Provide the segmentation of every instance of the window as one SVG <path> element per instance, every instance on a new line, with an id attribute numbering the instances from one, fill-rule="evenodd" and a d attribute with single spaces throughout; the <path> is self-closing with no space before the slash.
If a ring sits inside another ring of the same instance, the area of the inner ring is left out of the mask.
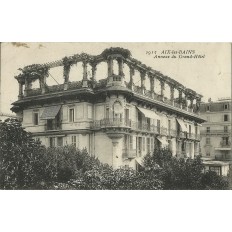
<path id="1" fill-rule="evenodd" d="M 206 111 L 210 111 L 210 106 L 208 106 L 210 105 L 206 106 Z"/>
<path id="2" fill-rule="evenodd" d="M 210 121 L 210 116 L 207 116 L 206 119 L 209 123 Z"/>
<path id="3" fill-rule="evenodd" d="M 125 109 L 125 116 L 124 114 L 125 122 L 128 123 L 129 121 L 129 109 Z"/>
<path id="4" fill-rule="evenodd" d="M 211 166 L 210 165 L 209 170 L 217 173 L 217 175 L 221 175 L 221 167 L 219 166 Z"/>
<path id="5" fill-rule="evenodd" d="M 229 119 L 228 115 L 224 115 L 224 121 L 229 121 Z"/>
<path id="6" fill-rule="evenodd" d="M 147 153 L 151 152 L 150 151 L 150 138 L 147 138 Z"/>
<path id="7" fill-rule="evenodd" d="M 229 145 L 229 137 L 223 137 L 222 140 L 223 141 L 223 145 Z"/>
<path id="8" fill-rule="evenodd" d="M 206 127 L 206 132 L 209 133 L 210 133 L 210 127 Z"/>
<path id="9" fill-rule="evenodd" d="M 51 147 L 55 147 L 55 137 L 50 137 L 49 140 L 49 146 Z"/>
<path id="10" fill-rule="evenodd" d="M 38 125 L 39 123 L 39 113 L 38 112 L 34 112 L 33 115 L 33 123 L 34 125 Z"/>
<path id="11" fill-rule="evenodd" d="M 189 125 L 189 134 L 191 134 L 191 125 Z"/>
<path id="12" fill-rule="evenodd" d="M 228 108 L 228 104 L 224 104 L 224 110 L 228 110 L 229 106 Z"/>
<path id="13" fill-rule="evenodd" d="M 143 151 L 145 151 L 145 137 L 143 137 L 142 140 L 143 147 Z"/>
<path id="14" fill-rule="evenodd" d="M 109 108 L 107 106 L 106 111 L 106 118 L 109 119 Z"/>
<path id="15" fill-rule="evenodd" d="M 92 114 L 92 106 L 90 105 L 87 106 L 88 115 L 88 119 L 92 119 L 93 115 Z"/>
<path id="16" fill-rule="evenodd" d="M 69 122 L 74 122 L 74 108 L 70 108 L 72 109 L 69 109 Z"/>
<path id="17" fill-rule="evenodd" d="M 224 126 L 224 132 L 228 132 L 228 126 Z"/>
<path id="18" fill-rule="evenodd" d="M 71 143 L 75 148 L 77 144 L 76 142 L 77 140 L 76 141 L 76 136 L 71 136 Z"/>
<path id="19" fill-rule="evenodd" d="M 184 152 L 186 149 L 186 142 L 182 142 L 181 147 L 182 152 Z"/>
<path id="20" fill-rule="evenodd" d="M 210 138 L 206 138 L 206 144 L 209 145 L 210 143 Z"/>
<path id="21" fill-rule="evenodd" d="M 57 146 L 63 146 L 63 137 L 57 137 Z"/>
<path id="22" fill-rule="evenodd" d="M 206 153 L 206 156 L 210 156 L 210 152 L 208 150 Z"/>

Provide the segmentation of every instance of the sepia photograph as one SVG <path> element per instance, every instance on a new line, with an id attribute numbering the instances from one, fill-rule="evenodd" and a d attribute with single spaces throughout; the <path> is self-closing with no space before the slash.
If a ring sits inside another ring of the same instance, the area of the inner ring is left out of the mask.
<path id="1" fill-rule="evenodd" d="M 13 190 L 228 190 L 232 189 L 231 115 L 231 43 L 193 43 L 107 42 L 76 42 L 70 43 L 46 42 L 2 42 L 1 46 L 0 147 L 1 152 L 0 189 Z"/>

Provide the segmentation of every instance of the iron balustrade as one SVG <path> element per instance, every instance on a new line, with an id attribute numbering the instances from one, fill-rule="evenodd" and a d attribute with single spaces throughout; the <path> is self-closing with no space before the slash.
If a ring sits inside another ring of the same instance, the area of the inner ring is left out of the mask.
<path id="1" fill-rule="evenodd" d="M 181 138 L 186 138 L 186 132 L 179 131 L 181 132 L 178 133 L 178 137 Z"/>
<path id="2" fill-rule="evenodd" d="M 57 121 L 59 122 L 53 121 L 49 123 L 48 121 L 45 125 L 45 131 L 49 131 L 60 130 L 62 129 L 61 122 Z"/>
<path id="3" fill-rule="evenodd" d="M 116 82 L 121 82 L 122 78 L 123 77 L 114 75 L 113 77 L 113 81 Z"/>
<path id="4" fill-rule="evenodd" d="M 169 129 L 168 131 L 167 129 L 168 136 L 175 137 L 177 136 L 177 131 L 173 129 Z"/>
<path id="5" fill-rule="evenodd" d="M 180 131 L 179 134 L 176 130 L 163 127 L 157 127 L 157 126 L 146 123 L 140 122 L 135 122 L 131 120 L 123 118 L 105 118 L 105 119 L 93 121 L 91 127 L 93 129 L 97 129 L 115 127 L 123 127 L 128 128 L 135 131 L 146 132 L 154 134 L 166 136 L 183 138 L 185 139 L 187 138 L 195 140 L 200 140 L 200 135 L 191 133 L 191 134 L 184 132 Z"/>
<path id="6" fill-rule="evenodd" d="M 201 134 L 207 135 L 205 134 L 210 135 L 225 134 L 229 134 L 231 132 L 228 130 L 212 130 L 212 129 L 208 131 L 206 130 L 201 130 Z"/>
<path id="7" fill-rule="evenodd" d="M 225 141 L 221 141 L 220 144 L 221 147 L 226 147 L 224 148 L 228 147 L 231 147 L 231 142 L 230 141 L 226 142 Z"/>
<path id="8" fill-rule="evenodd" d="M 122 153 L 124 158 L 135 158 L 136 156 L 136 149 L 131 150 L 127 148 L 125 149 L 123 149 Z"/>
<path id="9" fill-rule="evenodd" d="M 93 123 L 91 127 L 93 128 L 97 128 L 112 127 L 131 127 L 131 120 L 122 118 L 104 118 L 106 119 L 99 120 L 95 120 Z"/>
<path id="10" fill-rule="evenodd" d="M 200 134 L 195 134 L 195 138 L 196 140 L 200 140 Z"/>

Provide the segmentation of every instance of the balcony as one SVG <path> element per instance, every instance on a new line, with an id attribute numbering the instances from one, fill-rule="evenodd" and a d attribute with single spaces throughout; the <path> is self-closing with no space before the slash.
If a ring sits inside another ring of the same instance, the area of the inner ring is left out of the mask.
<path id="1" fill-rule="evenodd" d="M 177 131 L 176 130 L 170 129 L 171 130 L 167 130 L 167 135 L 171 137 L 177 137 Z"/>
<path id="2" fill-rule="evenodd" d="M 126 127 L 130 128 L 131 126 L 131 120 L 120 118 L 104 118 L 106 119 L 99 120 L 95 120 L 92 125 L 91 128 L 93 129 L 97 129 L 113 127 Z"/>
<path id="3" fill-rule="evenodd" d="M 184 132 L 180 131 L 177 135 L 179 138 L 183 138 L 183 139 L 187 138 L 186 132 Z"/>
<path id="4" fill-rule="evenodd" d="M 147 123 L 137 122 L 132 121 L 128 119 L 121 118 L 112 118 L 106 119 L 107 118 L 100 120 L 96 120 L 92 123 L 91 128 L 91 129 L 98 130 L 106 128 L 127 128 L 132 131 L 138 131 L 144 133 L 149 133 L 163 136 L 176 137 L 184 139 L 188 138 L 189 139 L 196 140 L 200 140 L 200 135 L 190 134 L 185 133 L 187 132 L 181 132 L 181 130 L 178 134 L 177 131 L 173 129 L 168 129 L 164 127 L 158 127 Z"/>
<path id="5" fill-rule="evenodd" d="M 49 119 L 48 121 L 45 125 L 45 131 L 58 131 L 62 129 L 61 122 L 57 122 L 55 121 L 49 122 Z"/>
<path id="6" fill-rule="evenodd" d="M 226 148 L 231 148 L 231 142 L 230 141 L 226 142 L 225 141 L 221 141 L 220 144 L 221 147 Z"/>
<path id="7" fill-rule="evenodd" d="M 225 131 L 227 130 L 211 130 L 209 131 L 205 130 L 201 130 L 201 134 L 204 135 L 229 135 L 230 133 L 230 131 L 229 130 Z"/>
<path id="8" fill-rule="evenodd" d="M 191 133 L 187 133 L 187 138 L 195 140 L 193 139 L 197 138 L 195 136 L 195 134 Z"/>
<path id="9" fill-rule="evenodd" d="M 124 158 L 132 159 L 136 157 L 136 150 L 135 149 L 131 150 L 126 148 L 127 149 L 123 149 L 122 154 Z"/>
<path id="10" fill-rule="evenodd" d="M 201 141 L 200 140 L 200 134 L 195 134 L 195 140 Z"/>

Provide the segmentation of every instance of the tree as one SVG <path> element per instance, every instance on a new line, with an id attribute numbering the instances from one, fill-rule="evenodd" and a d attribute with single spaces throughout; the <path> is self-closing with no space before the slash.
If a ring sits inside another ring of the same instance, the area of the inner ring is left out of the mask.
<path id="1" fill-rule="evenodd" d="M 27 132 L 23 129 L 18 121 L 14 119 L 8 119 L 4 122 L 0 122 L 0 182 L 0 189 L 26 189 L 36 185 L 36 184 L 46 176 L 46 167 L 41 158 L 45 152 L 45 147 L 41 146 L 39 142 L 32 139 L 31 134 Z"/>
<path id="2" fill-rule="evenodd" d="M 156 174 L 163 183 L 163 188 L 169 190 L 167 189 L 173 190 L 177 189 L 182 190 L 188 190 L 193 189 L 191 190 L 202 189 L 226 189 L 228 184 L 222 177 L 215 175 L 217 173 L 204 173 L 204 166 L 200 156 L 195 157 L 194 159 L 188 158 L 181 158 L 173 157 L 169 149 L 155 149 L 152 155 L 147 155 L 144 160 L 145 169 L 150 170 L 156 170 Z"/>

